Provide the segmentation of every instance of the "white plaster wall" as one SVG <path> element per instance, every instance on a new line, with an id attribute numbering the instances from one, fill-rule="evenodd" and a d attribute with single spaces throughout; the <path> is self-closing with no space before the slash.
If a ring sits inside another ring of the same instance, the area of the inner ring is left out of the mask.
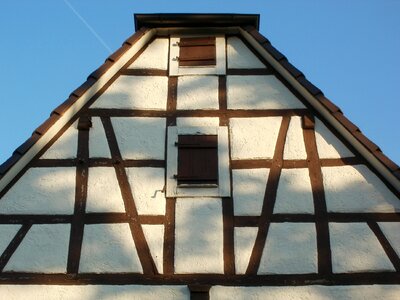
<path id="1" fill-rule="evenodd" d="M 276 143 L 279 131 L 281 125 L 282 117 L 262 117 L 258 118 L 230 118 L 230 125 L 231 151 L 232 159 L 246 159 L 269 158 L 273 158 Z"/>
<path id="2" fill-rule="evenodd" d="M 19 230 L 22 226 L 23 225 L 15 224 L 1 224 L 0 227 L 0 257 L 2 254 L 8 246 Z"/>
<path id="3" fill-rule="evenodd" d="M 224 273 L 223 252 L 223 233 L 222 204 L 220 199 L 210 198 L 178 198 L 176 203 L 175 234 L 175 273 Z"/>
<path id="4" fill-rule="evenodd" d="M 76 169 L 72 167 L 58 167 L 56 168 L 30 168 L 13 186 L 2 198 L 0 202 L 0 214 L 72 214 L 74 210 L 75 196 L 75 185 Z"/>
<path id="5" fill-rule="evenodd" d="M 375 235 L 366 223 L 330 223 L 329 227 L 331 244 L 332 262 L 333 273 L 371 272 L 380 271 L 394 271 L 394 268 Z"/>
<path id="6" fill-rule="evenodd" d="M 282 169 L 277 192 L 276 201 L 274 208 L 274 213 L 299 213 L 314 214 L 314 209 L 313 198 L 309 174 L 308 168 L 302 168 L 300 169 Z"/>
<path id="7" fill-rule="evenodd" d="M 130 117 L 115 117 L 111 119 L 119 146 L 121 154 L 124 159 L 164 159 L 165 137 L 165 129 L 166 123 L 165 118 Z"/>
<path id="8" fill-rule="evenodd" d="M 269 169 L 262 168 L 258 169 L 248 169 L 232 170 L 233 189 L 233 193 L 234 215 L 241 216 L 241 215 L 252 216 L 259 216 L 261 213 L 267 180 L 269 175 Z"/>
<path id="9" fill-rule="evenodd" d="M 328 286 L 310 285 L 308 286 L 273 286 L 251 287 L 241 287 L 213 286 L 210 290 L 210 299 L 227 300 L 235 299 L 238 300 L 259 300 L 263 299 L 286 300 L 326 300 L 331 299 L 374 300 L 379 299 L 392 300 L 396 300 L 399 298 L 400 290 L 400 285 L 366 285 L 344 286 Z"/>
<path id="10" fill-rule="evenodd" d="M 161 299 L 166 300 L 170 299 L 179 300 L 181 299 L 190 300 L 190 293 L 187 286 L 172 286 L 164 285 L 160 286 L 150 285 L 67 285 L 0 285 L 0 294 L 3 298 L 9 300 L 24 300 L 28 299 L 43 300 L 104 300 L 148 300 Z"/>
<path id="11" fill-rule="evenodd" d="M 151 42 L 148 46 L 143 52 L 127 69 L 161 69 L 166 70 L 168 67 L 168 54 L 169 38 L 158 38 Z"/>
<path id="12" fill-rule="evenodd" d="M 257 274 L 292 274 L 317 273 L 317 248 L 315 224 L 309 223 L 271 223 L 262 256 L 259 269 Z"/>
<path id="13" fill-rule="evenodd" d="M 320 158 L 333 158 L 348 157 L 352 157 L 355 155 L 325 126 L 319 119 L 315 118 L 315 133 L 316 141 L 318 152 Z"/>
<path id="14" fill-rule="evenodd" d="M 328 211 L 333 212 L 396 212 L 400 211 L 400 201 L 384 184 L 379 178 L 364 165 L 358 165 L 354 166 L 323 167 L 322 170 L 325 193 Z"/>
<path id="15" fill-rule="evenodd" d="M 115 171 L 114 167 L 97 167 L 93 168 L 89 168 L 88 177 L 88 188 L 87 197 L 86 212 L 125 212 L 125 208 Z"/>
<path id="16" fill-rule="evenodd" d="M 77 147 L 78 137 L 77 122 L 75 122 L 67 129 L 41 157 L 43 159 L 62 159 L 75 158 L 77 154 Z"/>
<path id="17" fill-rule="evenodd" d="M 162 110 L 166 110 L 168 83 L 168 78 L 165 76 L 137 76 L 121 75 L 107 89 L 91 106 L 91 108 L 110 108 L 133 109 L 140 109 L 149 110 L 153 109 Z"/>
<path id="18" fill-rule="evenodd" d="M 92 157 L 100 157 L 111 158 L 110 150 L 103 125 L 99 117 L 93 117 L 92 120 L 92 128 L 90 128 L 89 135 L 89 156 Z"/>
<path id="19" fill-rule="evenodd" d="M 126 168 L 126 170 L 131 188 L 136 207 L 139 214 L 150 215 L 165 215 L 165 210 L 166 202 L 164 190 L 165 181 L 164 180 L 164 168 Z"/>
<path id="20" fill-rule="evenodd" d="M 303 130 L 301 124 L 301 117 L 293 116 L 295 117 L 291 117 L 289 126 L 285 143 L 284 150 L 283 158 L 286 160 L 297 159 L 307 159 L 307 155 L 304 142 L 303 134 Z"/>
<path id="21" fill-rule="evenodd" d="M 252 76 L 245 76 L 236 75 L 232 76 L 227 76 L 227 105 L 229 109 L 289 109 L 306 108 L 274 75 Z"/>
<path id="22" fill-rule="evenodd" d="M 398 222 L 378 222 L 379 226 L 391 245 L 398 255 L 400 256 L 400 223 Z"/>
<path id="23" fill-rule="evenodd" d="M 180 118 L 177 118 L 176 121 L 177 127 L 218 127 L 219 125 L 219 118 L 217 117 L 184 117 Z"/>
<path id="24" fill-rule="evenodd" d="M 218 94 L 218 76 L 178 76 L 177 99 L 177 110 L 202 109 L 219 109 Z"/>
<path id="25" fill-rule="evenodd" d="M 164 225 L 142 225 L 142 227 L 145 237 L 146 240 L 150 250 L 150 252 L 156 265 L 157 269 L 159 273 L 163 273 L 163 252 L 164 230 Z"/>
<path id="26" fill-rule="evenodd" d="M 227 41 L 227 50 L 228 68 L 267 68 L 253 53 L 242 41 L 242 40 L 237 37 L 230 37 Z"/>
<path id="27" fill-rule="evenodd" d="M 142 268 L 133 239 L 129 225 L 125 223 L 121 224 L 103 224 L 85 225 L 84 230 L 80 263 L 79 268 L 79 273 L 102 273 L 125 272 L 135 272 L 142 273 Z"/>
<path id="28" fill-rule="evenodd" d="M 257 227 L 234 227 L 234 244 L 235 262 L 235 266 L 236 274 L 245 274 L 255 242 L 255 240 L 257 235 L 258 229 Z"/>
<path id="29" fill-rule="evenodd" d="M 70 224 L 40 224 L 38 225 L 33 225 L 12 256 L 3 271 L 50 273 L 66 273 L 68 254 L 70 228 Z"/>

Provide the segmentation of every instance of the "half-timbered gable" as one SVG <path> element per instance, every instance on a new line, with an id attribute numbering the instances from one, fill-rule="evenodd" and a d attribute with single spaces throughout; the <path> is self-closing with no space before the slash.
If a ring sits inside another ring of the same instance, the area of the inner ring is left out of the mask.
<path id="1" fill-rule="evenodd" d="M 136 297 L 140 299 L 265 299 L 379 298 L 396 299 L 400 293 L 400 168 L 391 161 L 346 118 L 336 106 L 259 33 L 257 15 L 161 15 L 136 15 L 136 32 L 62 104 L 53 111 L 50 117 L 0 168 L 0 294 L 13 299 L 128 299 Z"/>

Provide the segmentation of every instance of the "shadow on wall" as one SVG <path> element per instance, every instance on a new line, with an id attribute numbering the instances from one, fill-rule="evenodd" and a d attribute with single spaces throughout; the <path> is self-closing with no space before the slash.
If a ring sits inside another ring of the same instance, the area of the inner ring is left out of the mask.
<path id="1" fill-rule="evenodd" d="M 349 212 L 363 212 L 383 208 L 384 211 L 400 211 L 400 205 L 395 195 L 389 196 L 386 188 L 375 175 L 369 175 L 363 170 L 356 172 L 350 172 L 350 167 L 337 167 L 337 172 L 329 172 L 335 169 L 323 168 L 325 185 L 325 190 L 328 207 L 333 207 L 338 203 L 338 211 Z M 207 249 L 208 245 L 212 245 L 212 249 L 221 253 L 223 244 L 220 233 L 213 234 L 212 230 L 204 230 L 207 224 L 217 224 L 222 222 L 222 210 L 204 216 L 204 212 L 210 211 L 209 202 L 199 199 L 196 205 L 187 210 L 187 214 L 182 217 L 182 225 L 180 229 L 179 244 L 191 246 L 205 245 L 203 250 Z M 88 246 L 91 250 L 87 255 L 93 259 L 94 272 L 110 272 L 114 267 L 110 265 L 111 261 L 121 267 L 127 267 L 127 262 L 132 262 L 133 250 L 128 244 L 132 242 L 132 238 L 119 245 L 118 256 L 116 251 L 111 251 L 117 245 L 117 241 L 121 240 L 120 231 L 116 232 L 108 227 L 104 226 L 96 233 L 99 238 L 90 240 Z M 56 184 L 47 185 L 48 181 L 43 182 L 39 177 L 33 176 L 15 197 L 19 201 L 25 199 L 28 208 L 32 199 L 32 195 L 36 193 L 38 198 L 47 199 L 51 194 L 54 199 L 60 200 L 60 204 L 63 208 L 65 203 L 61 201 L 75 189 L 75 180 L 66 180 L 66 174 L 62 174 L 64 168 L 60 168 L 53 172 L 45 175 L 61 181 Z M 116 291 L 114 287 L 109 286 L 105 287 L 95 287 L 87 299 L 113 299 L 118 296 L 122 297 L 133 287 L 118 287 Z M 309 193 L 309 189 L 290 184 L 285 187 L 286 194 L 304 196 Z M 193 216 L 199 216 L 204 219 L 204 227 L 199 235 L 193 228 Z M 190 267 L 195 260 L 189 251 L 178 258 Z M 244 199 L 252 199 L 256 196 L 250 187 L 241 191 Z M 333 293 L 328 288 L 312 292 L 317 293 L 322 297 L 332 297 Z M 197 257 L 198 262 L 208 264 L 212 261 L 213 252 L 206 253 L 210 259 Z M 143 287 L 138 289 L 138 297 L 142 297 L 143 293 L 153 292 L 153 288 Z M 265 181 L 257 177 L 251 177 L 252 184 L 265 185 Z M 309 237 L 305 235 L 296 237 L 302 242 L 307 243 Z M 209 266 L 210 269 L 221 269 L 220 262 L 216 266 Z M 295 203 L 298 199 L 293 197 L 287 201 Z M 154 125 L 143 122 L 142 127 Z M 10 196 L 6 194 L 1 201 L 5 200 Z M 251 296 L 243 294 L 242 297 L 247 299 Z M 192 82 L 190 87 L 196 86 L 196 83 Z M 254 105 L 257 105 L 259 100 L 255 99 Z M 2 209 L 0 203 L 0 212 L 5 213 Z M 200 82 L 197 90 L 201 90 Z M 363 195 L 356 199 L 355 195 Z M 149 201 L 155 201 L 150 196 Z M 191 251 L 198 251 L 194 247 Z M 236 296 L 240 298 L 240 291 Z M 356 296 L 359 291 L 354 291 Z M 14 193 L 11 189 L 8 193 Z M 158 191 L 152 191 L 152 195 Z M 212 201 L 222 202 L 216 199 Z M 373 206 L 367 206 L 369 202 Z M 47 205 L 44 209 L 50 209 Z M 123 272 L 130 272 L 124 269 Z M 14 187 L 18 187 L 18 182 Z M 288 239 L 284 235 L 283 239 Z M 149 136 L 145 135 L 144 139 Z M 129 140 L 125 141 L 130 144 Z"/>

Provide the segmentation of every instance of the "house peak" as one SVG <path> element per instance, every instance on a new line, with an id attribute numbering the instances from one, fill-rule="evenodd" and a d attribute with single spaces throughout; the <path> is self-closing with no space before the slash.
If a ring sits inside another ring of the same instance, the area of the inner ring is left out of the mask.
<path id="1" fill-rule="evenodd" d="M 163 13 L 159 14 L 134 14 L 135 26 L 136 31 L 143 27 L 199 27 L 211 26 L 216 27 L 239 26 L 252 26 L 259 29 L 259 14 L 202 14 L 180 13 Z"/>

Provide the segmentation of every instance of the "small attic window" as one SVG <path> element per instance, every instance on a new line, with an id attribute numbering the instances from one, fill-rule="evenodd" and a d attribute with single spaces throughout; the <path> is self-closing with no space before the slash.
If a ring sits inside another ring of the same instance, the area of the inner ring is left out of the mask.
<path id="1" fill-rule="evenodd" d="M 179 46 L 179 57 L 178 59 L 179 63 L 179 67 L 209 66 L 216 66 L 216 41 L 215 37 L 199 37 L 197 38 L 181 38 L 178 44 Z"/>
<path id="2" fill-rule="evenodd" d="M 218 185 L 218 135 L 178 135 L 178 141 L 176 145 L 178 148 L 178 173 L 176 176 L 177 182 L 179 187 L 214 187 Z"/>
<path id="3" fill-rule="evenodd" d="M 226 75 L 226 45 L 225 36 L 221 34 L 209 35 L 192 35 L 187 35 L 171 36 L 170 39 L 169 64 L 169 76 L 202 75 Z"/>

